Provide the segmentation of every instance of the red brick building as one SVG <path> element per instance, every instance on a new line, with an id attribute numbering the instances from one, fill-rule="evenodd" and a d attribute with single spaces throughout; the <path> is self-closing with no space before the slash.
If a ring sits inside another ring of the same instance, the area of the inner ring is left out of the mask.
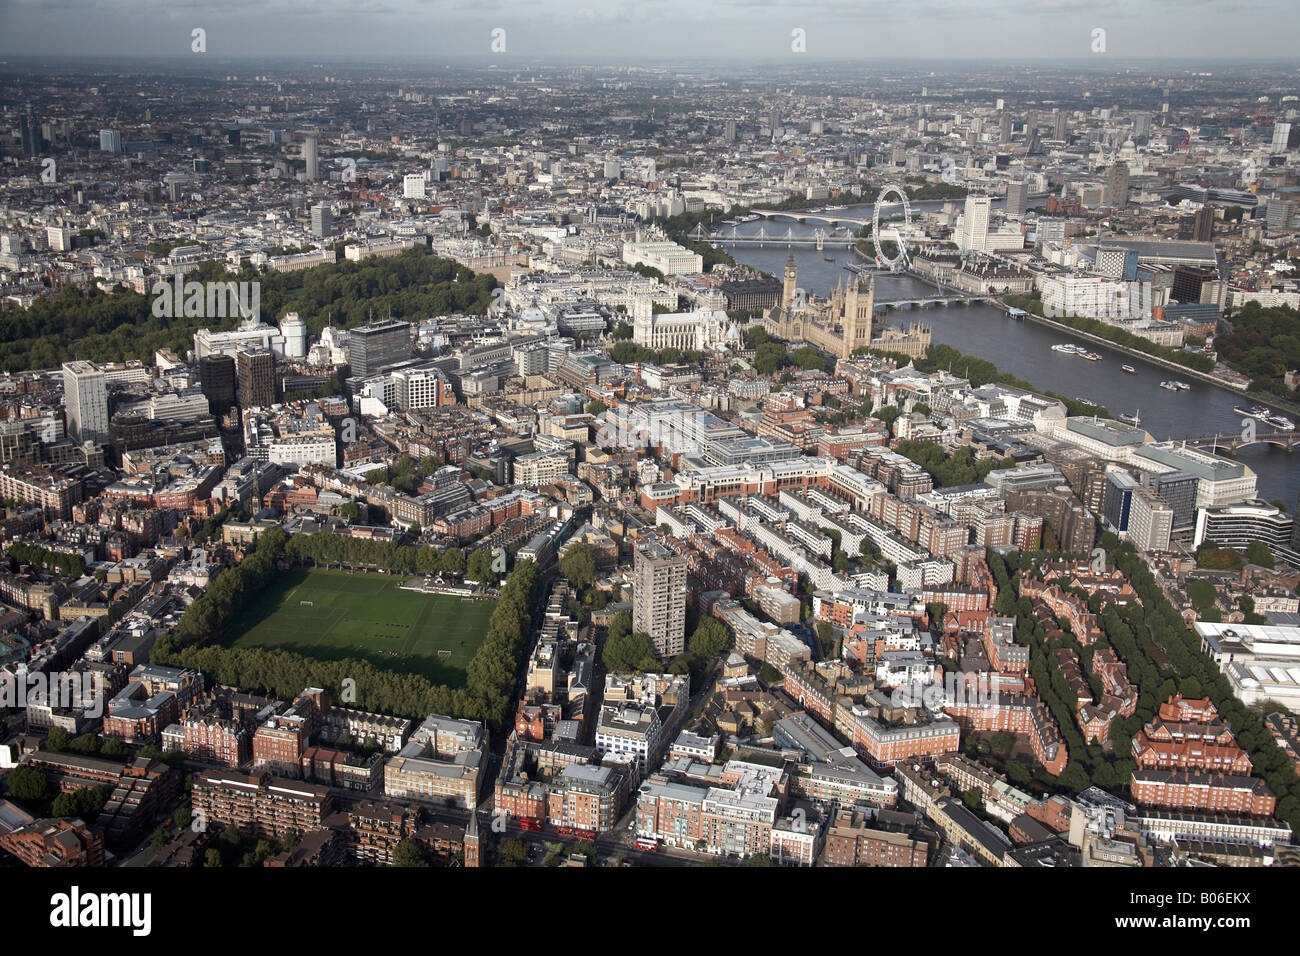
<path id="1" fill-rule="evenodd" d="M 925 867 L 929 848 L 926 843 L 915 839 L 906 833 L 868 827 L 863 813 L 847 810 L 841 810 L 827 833 L 822 861 L 825 866 L 854 867 Z"/>
<path id="2" fill-rule="evenodd" d="M 1194 772 L 1138 769 L 1133 772 L 1129 789 L 1136 804 L 1261 816 L 1270 816 L 1275 809 L 1276 798 L 1264 781 L 1254 777 Z"/>
<path id="3" fill-rule="evenodd" d="M 8 852 L 30 867 L 51 867 L 58 868 L 88 866 L 99 867 L 104 865 L 104 843 L 102 835 L 91 831 L 80 819 L 60 818 L 48 818 L 36 820 L 0 836 L 0 848 Z"/>
<path id="4" fill-rule="evenodd" d="M 1178 695 L 1161 706 L 1158 714 L 1132 738 L 1133 759 L 1140 769 L 1182 770 L 1246 776 L 1252 773 L 1252 764 L 1227 725 L 1219 720 L 1217 712 L 1209 698 L 1189 701 Z"/>

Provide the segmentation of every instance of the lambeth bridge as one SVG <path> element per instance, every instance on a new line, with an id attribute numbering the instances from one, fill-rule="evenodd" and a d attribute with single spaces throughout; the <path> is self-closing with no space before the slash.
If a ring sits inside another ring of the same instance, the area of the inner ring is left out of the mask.
<path id="1" fill-rule="evenodd" d="M 1220 450 L 1234 452 L 1240 448 L 1258 444 L 1272 445 L 1290 451 L 1300 444 L 1300 433 L 1293 431 L 1278 431 L 1270 432 L 1258 431 L 1252 436 L 1238 432 L 1183 439 L 1178 440 L 1188 446 L 1207 451 Z"/>

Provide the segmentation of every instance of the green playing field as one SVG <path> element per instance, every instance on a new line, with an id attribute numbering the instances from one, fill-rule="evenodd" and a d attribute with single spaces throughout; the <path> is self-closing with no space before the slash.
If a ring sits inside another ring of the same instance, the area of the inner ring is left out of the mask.
<path id="1" fill-rule="evenodd" d="M 421 674 L 435 683 L 456 687 L 464 686 L 466 666 L 484 638 L 493 606 L 490 601 L 401 590 L 406 577 L 373 573 L 358 573 L 319 569 L 296 569 L 275 579 L 232 624 L 226 646 L 277 648 L 320 659 L 358 658 L 386 670 Z"/>

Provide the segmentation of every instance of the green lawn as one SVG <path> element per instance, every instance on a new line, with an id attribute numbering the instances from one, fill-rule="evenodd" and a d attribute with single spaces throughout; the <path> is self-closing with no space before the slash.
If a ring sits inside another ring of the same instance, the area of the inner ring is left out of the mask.
<path id="1" fill-rule="evenodd" d="M 225 646 L 277 648 L 319 659 L 358 658 L 386 670 L 420 674 L 435 683 L 459 688 L 465 684 L 465 669 L 485 635 L 493 605 L 490 601 L 400 590 L 404 576 L 298 568 L 275 579 L 232 624 Z M 438 650 L 452 652 L 440 658 Z"/>

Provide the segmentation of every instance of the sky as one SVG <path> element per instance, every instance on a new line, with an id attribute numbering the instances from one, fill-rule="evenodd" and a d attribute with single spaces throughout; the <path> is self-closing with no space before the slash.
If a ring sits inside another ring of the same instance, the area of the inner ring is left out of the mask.
<path id="1" fill-rule="evenodd" d="M 763 59 L 798 56 L 866 61 L 902 58 L 1019 59 L 1162 59 L 1297 60 L 1300 8 L 1298 0 L 845 0 L 218 0 L 0 0 L 0 57 L 33 54 L 78 57 L 281 57 L 294 60 L 390 57 L 444 59 L 476 54 L 508 60 L 710 57 Z M 194 29 L 205 30 L 206 52 L 192 52 Z"/>

